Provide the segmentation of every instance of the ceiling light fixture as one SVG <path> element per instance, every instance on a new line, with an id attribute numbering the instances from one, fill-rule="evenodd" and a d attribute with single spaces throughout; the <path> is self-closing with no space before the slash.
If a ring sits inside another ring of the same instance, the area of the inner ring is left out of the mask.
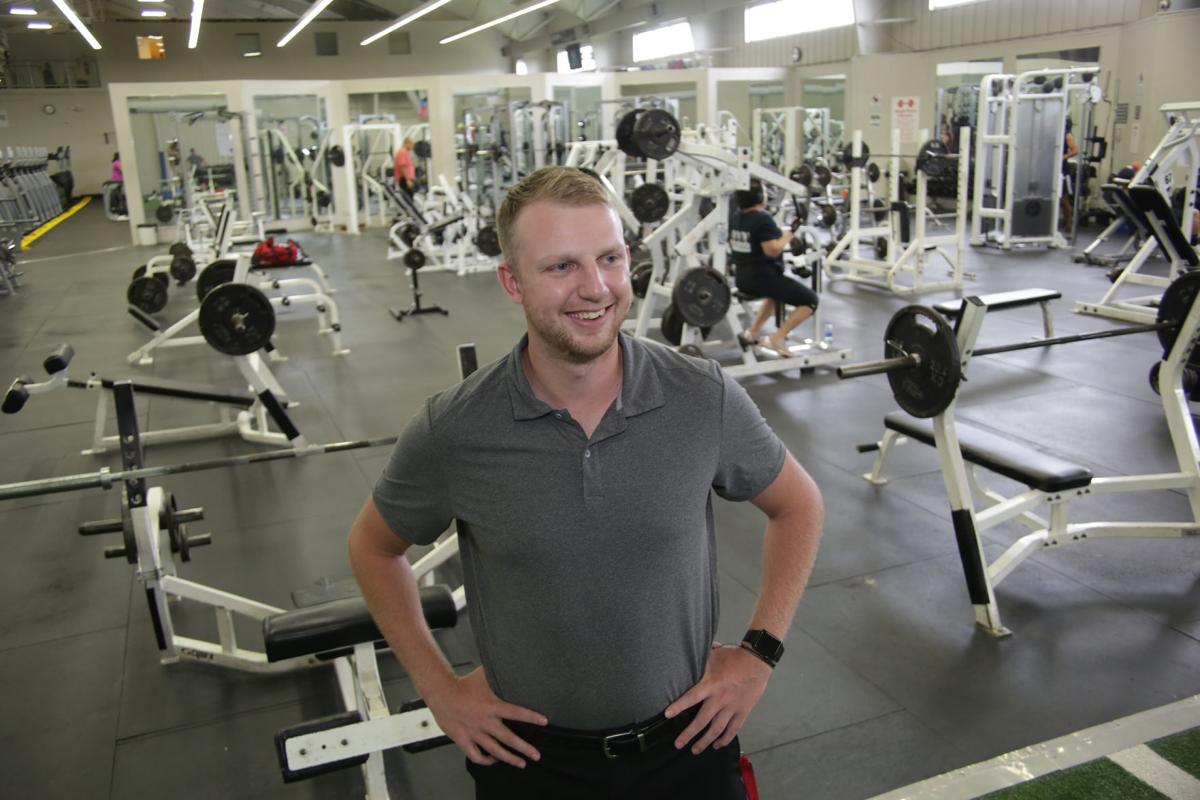
<path id="1" fill-rule="evenodd" d="M 440 40 L 439 44 L 445 44 L 455 41 L 529 13 L 551 5 L 560 0 L 540 0 L 540 1 L 470 29 Z"/>
<path id="2" fill-rule="evenodd" d="M 157 9 L 143 9 L 139 14 L 144 18 L 159 18 L 166 17 L 167 13 L 165 10 Z"/>
<path id="3" fill-rule="evenodd" d="M 301 17 L 293 28 L 278 41 L 277 47 L 283 47 L 287 44 L 299 33 L 317 16 L 328 6 L 331 4 L 332 0 L 317 0 L 309 10 Z"/>
<path id="4" fill-rule="evenodd" d="M 243 53 L 243 57 L 258 57 L 262 56 L 262 51 L 251 51 Z"/>
<path id="5" fill-rule="evenodd" d="M 30 16 L 36 16 L 37 12 L 35 9 L 27 7 L 11 7 L 9 12 L 11 15 Z"/>
<path id="6" fill-rule="evenodd" d="M 451 0 L 431 0 L 393 23 L 384 29 L 372 35 L 360 42 L 360 45 L 368 45 L 419 18 L 447 4 Z"/>
<path id="7" fill-rule="evenodd" d="M 204 4 L 204 0 L 193 0 L 189 31 L 188 44 L 188 49 L 195 49 L 198 45 L 199 34 Z"/>
<path id="8" fill-rule="evenodd" d="M 47 30 L 52 29 L 51 23 L 42 21 L 35 21 L 27 23 L 27 29 L 34 30 Z"/>
<path id="9" fill-rule="evenodd" d="M 97 50 L 101 49 L 101 46 L 92 33 L 76 14 L 65 0 L 51 0 L 54 4 L 93 49 Z"/>

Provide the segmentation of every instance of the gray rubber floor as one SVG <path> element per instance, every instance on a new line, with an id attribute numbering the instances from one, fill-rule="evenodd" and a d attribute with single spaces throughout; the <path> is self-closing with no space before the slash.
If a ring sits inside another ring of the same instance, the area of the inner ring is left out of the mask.
<path id="1" fill-rule="evenodd" d="M 1098 541 L 1040 554 L 1019 568 L 997 591 L 1012 637 L 998 641 L 974 629 L 934 450 L 913 444 L 897 452 L 888 487 L 872 487 L 859 477 L 871 464 L 854 446 L 880 437 L 882 416 L 896 408 L 883 376 L 845 382 L 820 373 L 753 378 L 746 385 L 757 404 L 824 491 L 828 519 L 819 562 L 787 641 L 788 652 L 741 737 L 757 768 L 763 798 L 863 798 L 963 765 L 1200 692 L 1200 540 Z M 4 796 L 16 798 L 339 798 L 359 795 L 362 780 L 351 770 L 288 786 L 279 778 L 272 739 L 277 730 L 338 710 L 331 672 L 257 678 L 196 664 L 160 665 L 142 592 L 125 561 L 101 558 L 107 537 L 80 538 L 78 524 L 117 513 L 117 494 L 92 491 L 0 503 L 5 555 L 0 562 L 0 772 Z M 311 319 L 280 322 L 280 344 L 288 358 L 274 373 L 298 405 L 292 415 L 311 442 L 394 434 L 426 395 L 456 381 L 455 344 L 473 341 L 484 363 L 505 354 L 523 330 L 522 311 L 504 298 L 491 275 L 422 274 L 425 299 L 452 312 L 395 322 L 385 309 L 412 301 L 400 262 L 386 262 L 383 230 L 354 235 L 297 237 L 332 277 L 350 355 L 333 358 Z M 374 450 L 177 476 L 161 481 L 184 506 L 203 506 L 214 541 L 181 570 L 185 577 L 277 605 L 290 606 L 293 591 L 346 576 L 345 533 L 387 454 Z M 1040 444 L 1106 475 L 1172 469 L 1163 414 L 1145 376 L 1161 351 L 1153 334 L 996 356 L 974 362 L 960 401 L 960 417 Z M 164 351 L 151 368 L 129 366 L 124 359 L 147 335 L 126 315 L 124 293 L 130 271 L 158 249 L 129 247 L 126 225 L 106 221 L 95 203 L 42 238 L 24 255 L 24 289 L 0 300 L 0 380 L 41 373 L 41 360 L 60 342 L 75 345 L 71 377 L 142 374 L 237 388 L 240 381 L 228 358 L 202 347 Z M 68 390 L 34 397 L 19 415 L 0 418 L 0 483 L 113 467 L 116 460 L 79 455 L 90 439 L 97 394 Z M 1063 290 L 1054 316 L 1059 332 L 1088 331 L 1111 323 L 1070 313 L 1073 300 L 1097 300 L 1108 286 L 1103 270 L 1074 264 L 1064 252 L 970 252 L 971 292 L 1040 286 Z M 721 638 L 734 641 L 746 627 L 758 587 L 763 519 L 752 506 L 718 502 L 722 599 Z M 907 301 L 873 289 L 836 284 L 822 301 L 837 342 L 855 348 L 857 360 L 879 357 L 886 320 Z M 420 755 L 388 754 L 389 780 L 394 798 L 469 798 L 472 786 L 456 749 L 444 748 Z M 1075 518 L 1168 519 L 1187 510 L 1182 494 L 1160 493 L 1080 504 Z M 215 420 L 212 407 L 156 398 L 139 404 L 145 429 Z M 257 447 L 230 439 L 148 448 L 150 464 L 251 451 Z M 1032 337 L 1041 327 L 1035 308 L 989 317 L 981 342 Z M 456 666 L 470 670 L 476 656 L 466 624 L 439 637 Z M 411 698 L 402 669 L 383 657 L 392 706 Z M 173 288 L 164 320 L 176 319 L 196 304 L 193 288 Z M 1008 526 L 988 533 L 993 555 L 1019 533 Z M 180 619 L 202 632 L 211 623 L 180 610 Z"/>

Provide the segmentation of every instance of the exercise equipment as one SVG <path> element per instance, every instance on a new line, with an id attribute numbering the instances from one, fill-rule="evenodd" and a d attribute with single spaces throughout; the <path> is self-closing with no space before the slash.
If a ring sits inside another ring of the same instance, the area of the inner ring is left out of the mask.
<path id="1" fill-rule="evenodd" d="M 931 177 L 939 177 L 951 174 L 956 170 L 959 154 L 950 152 L 945 144 L 937 140 L 928 140 L 918 148 L 915 154 L 897 153 L 881 153 L 876 155 L 889 158 L 915 158 L 915 169 Z M 859 155 L 854 155 L 854 143 L 848 144 L 841 154 L 842 162 L 848 167 L 867 167 L 866 175 L 869 181 L 874 182 L 880 178 L 879 166 L 872 164 L 868 165 L 871 154 L 868 145 L 863 141 Z"/>
<path id="2" fill-rule="evenodd" d="M 617 126 L 616 134 L 618 147 L 628 155 L 638 158 L 660 160 L 666 159 L 675 153 L 680 143 L 681 129 L 677 120 L 669 111 L 661 108 L 638 108 L 626 114 Z"/>
<path id="3" fill-rule="evenodd" d="M 839 377 L 850 378 L 876 374 L 886 374 L 897 402 L 906 411 L 917 418 L 929 418 L 944 412 L 953 401 L 963 376 L 962 367 L 968 358 L 1156 331 L 1166 357 L 1174 347 L 1187 313 L 1200 290 L 1200 272 L 1185 274 L 1172 283 L 1164 294 L 1155 323 L 976 348 L 964 356 L 959 350 L 959 338 L 943 317 L 932 309 L 917 305 L 905 306 L 893 315 L 886 329 L 884 359 L 845 366 L 837 370 Z M 967 299 L 964 307 L 989 308 L 977 297 Z"/>
<path id="4" fill-rule="evenodd" d="M 655 183 L 644 183 L 633 190 L 629 195 L 628 204 L 637 220 L 642 223 L 653 223 L 662 220 L 670 209 L 670 196 L 662 185 Z"/>
<path id="5" fill-rule="evenodd" d="M 953 526 L 977 626 L 997 638 L 1011 633 L 1002 623 L 994 587 L 1030 556 L 1042 550 L 1102 538 L 1176 538 L 1194 535 L 1200 524 L 1200 451 L 1188 406 L 1188 372 L 1195 370 L 1197 337 L 1200 333 L 1200 273 L 1187 273 L 1173 282 L 1164 295 L 1164 308 L 1157 323 L 978 349 L 975 343 L 989 308 L 978 296 L 966 299 L 955 331 L 931 310 L 913 306 L 899 312 L 887 334 L 899 337 L 887 343 L 883 361 L 849 367 L 840 374 L 849 377 L 887 372 L 899 405 L 911 414 L 933 412 L 927 419 L 892 413 L 885 418 L 885 434 L 879 442 L 859 447 L 860 452 L 878 451 L 873 468 L 864 478 L 877 485 L 884 484 L 883 467 L 890 449 L 909 437 L 936 447 L 948 496 Z M 1165 352 L 1153 374 L 1178 469 L 1147 474 L 1095 477 L 1091 470 L 1039 448 L 955 421 L 956 392 L 973 356 L 1146 332 L 1156 331 Z M 1069 522 L 1068 509 L 1070 502 L 1099 494 L 1181 490 L 1187 498 L 1191 518 L 1182 520 Z M 1010 520 L 1030 530 L 989 563 L 980 533 Z M 977 466 L 1023 484 L 1025 489 L 1010 497 L 986 486 L 976 474 Z M 1049 519 L 1033 512 L 1047 506 Z M 976 511 L 977 498 L 986 508 Z"/>

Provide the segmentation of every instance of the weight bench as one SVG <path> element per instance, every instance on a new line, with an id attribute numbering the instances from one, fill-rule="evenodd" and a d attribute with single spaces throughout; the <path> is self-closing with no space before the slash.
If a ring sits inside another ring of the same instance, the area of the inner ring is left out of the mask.
<path id="1" fill-rule="evenodd" d="M 1031 489 L 1050 494 L 1088 486 L 1093 478 L 1092 472 L 1088 469 L 1029 446 L 959 421 L 956 428 L 960 449 L 966 462 L 979 466 L 1023 484 Z M 915 418 L 901 412 L 894 412 L 884 417 L 885 436 L 878 444 L 859 447 L 862 452 L 878 448 L 879 454 L 872 472 L 863 476 L 870 482 L 879 485 L 888 482 L 881 475 L 886 453 L 903 436 L 931 446 L 936 446 L 932 420 Z"/>
<path id="2" fill-rule="evenodd" d="M 1052 313 L 1049 305 L 1050 301 L 1061 298 L 1062 294 L 1057 290 L 1033 288 L 981 295 L 979 297 L 989 311 L 1001 310 L 1036 304 L 1040 304 L 1045 338 L 1051 338 L 1054 334 Z M 964 299 L 952 299 L 935 304 L 933 308 L 948 319 L 953 320 L 958 318 L 963 308 Z"/>
<path id="3" fill-rule="evenodd" d="M 276 614 L 263 620 L 264 651 L 269 662 L 283 662 L 294 659 L 336 660 L 346 711 L 285 728 L 275 735 L 275 745 L 284 782 L 291 783 L 352 766 L 362 766 L 367 798 L 378 800 L 388 797 L 382 750 L 400 746 L 411 754 L 450 743 L 421 699 L 403 704 L 395 715 L 390 711 L 379 674 L 376 652 L 384 640 L 361 595 Z M 420 600 L 425 621 L 431 629 L 454 627 L 459 616 L 453 593 L 445 586 L 421 586 Z M 353 674 L 344 656 L 352 656 Z M 348 682 L 355 690 L 346 692 Z"/>

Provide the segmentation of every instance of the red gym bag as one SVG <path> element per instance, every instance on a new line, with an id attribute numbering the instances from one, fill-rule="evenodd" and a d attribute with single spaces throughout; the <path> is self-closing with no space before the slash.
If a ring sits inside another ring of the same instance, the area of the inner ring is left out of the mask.
<path id="1" fill-rule="evenodd" d="M 739 759 L 739 770 L 742 782 L 746 792 L 747 800 L 759 800 L 759 795 L 753 767 L 748 757 L 743 752 Z"/>
<path id="2" fill-rule="evenodd" d="M 289 239 L 286 244 L 275 244 L 273 238 L 268 238 L 256 246 L 252 258 L 252 267 L 290 266 L 299 262 L 303 257 L 299 245 L 293 240 Z"/>

